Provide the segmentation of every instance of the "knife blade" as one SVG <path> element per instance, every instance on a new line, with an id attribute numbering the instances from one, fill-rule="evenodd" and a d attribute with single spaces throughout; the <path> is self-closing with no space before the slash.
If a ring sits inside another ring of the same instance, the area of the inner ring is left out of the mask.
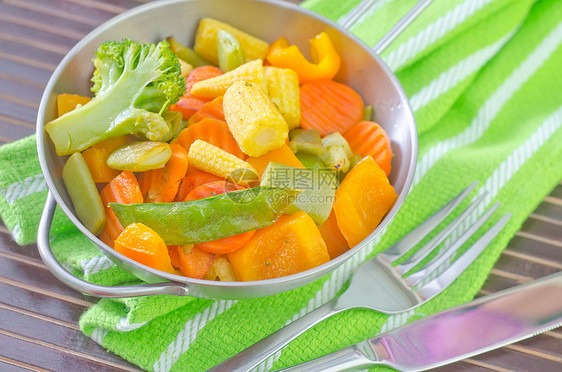
<path id="1" fill-rule="evenodd" d="M 543 278 L 477 299 L 471 302 L 426 317 L 396 329 L 308 362 L 284 369 L 282 371 L 337 371 L 366 368 L 376 365 L 386 365 L 402 371 L 420 371 L 437 367 L 496 349 L 562 326 L 562 271 Z"/>

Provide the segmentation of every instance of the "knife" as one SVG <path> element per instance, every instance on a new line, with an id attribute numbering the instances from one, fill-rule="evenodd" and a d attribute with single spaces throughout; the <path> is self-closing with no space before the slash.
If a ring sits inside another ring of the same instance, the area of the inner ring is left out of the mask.
<path id="1" fill-rule="evenodd" d="M 284 369 L 282 371 L 320 371 L 324 372 L 366 368 L 378 365 L 386 365 L 402 371 L 420 371 L 437 367 L 496 349 L 562 326 L 562 271 L 555 274 L 487 296 L 475 300 L 463 305 L 431 315 L 391 331 L 308 362 Z"/>

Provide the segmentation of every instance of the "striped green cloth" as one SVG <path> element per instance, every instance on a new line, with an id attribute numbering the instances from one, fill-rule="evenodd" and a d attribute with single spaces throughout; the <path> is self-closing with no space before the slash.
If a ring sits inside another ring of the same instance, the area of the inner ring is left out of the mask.
<path id="1" fill-rule="evenodd" d="M 368 248 L 327 277 L 291 292 L 261 299 L 226 301 L 162 296 L 119 300 L 101 300 L 83 315 L 80 322 L 82 330 L 100 344 L 144 369 L 159 371 L 199 371 L 207 369 L 331 299 L 342 288 L 353 269 L 363 260 L 383 250 L 420 223 L 445 202 L 474 180 L 479 181 L 478 193 L 488 189 L 485 208 L 500 200 L 501 206 L 485 227 L 489 227 L 508 211 L 513 215 L 507 226 L 471 267 L 443 293 L 425 305 L 406 313 L 390 316 L 367 310 L 353 310 L 341 313 L 310 330 L 261 366 L 261 370 L 275 369 L 305 361 L 339 349 L 428 314 L 468 301 L 474 297 L 505 246 L 526 218 L 562 177 L 562 0 L 436 0 L 381 56 L 396 73 L 409 98 L 417 119 L 420 152 L 412 190 L 391 226 Z M 36 159 L 33 137 L 0 148 L 0 212 L 18 243 L 24 244 L 34 240 L 40 208 L 46 192 Z M 53 231 L 53 251 L 67 268 L 90 281 L 107 285 L 136 281 L 133 277 L 120 270 L 105 258 L 58 212 Z M 378 0 L 364 12 L 352 31 L 372 46 L 404 14 L 415 4 L 417 0 Z M 360 1 L 308 0 L 302 5 L 335 21 L 342 20 Z"/>

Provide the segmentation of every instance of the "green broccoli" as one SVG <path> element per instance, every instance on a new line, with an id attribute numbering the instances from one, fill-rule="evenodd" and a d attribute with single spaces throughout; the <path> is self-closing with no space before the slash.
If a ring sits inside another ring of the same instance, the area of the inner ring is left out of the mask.
<path id="1" fill-rule="evenodd" d="M 66 155 L 83 150 L 94 144 L 109 138 L 126 134 L 134 134 L 142 138 L 157 141 L 167 137 L 172 129 L 172 124 L 161 115 L 169 105 L 174 103 L 185 93 L 185 80 L 180 74 L 181 68 L 177 58 L 170 49 L 168 43 L 164 41 L 157 44 L 144 44 L 128 39 L 104 42 L 95 53 L 94 63 L 95 69 L 92 79 L 95 96 L 90 102 L 46 124 L 45 128 L 54 143 L 58 155 Z"/>

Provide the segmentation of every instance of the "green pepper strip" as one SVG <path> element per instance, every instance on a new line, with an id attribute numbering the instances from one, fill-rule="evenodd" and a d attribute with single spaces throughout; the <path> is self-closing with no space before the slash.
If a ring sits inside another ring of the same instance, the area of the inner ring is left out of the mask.
<path id="1" fill-rule="evenodd" d="M 211 197 L 188 202 L 128 204 L 108 203 L 123 226 L 127 226 L 132 223 L 143 223 L 157 232 L 168 245 L 195 244 L 238 234 L 268 226 L 274 223 L 291 203 L 296 199 L 301 191 L 288 189 L 265 187 L 254 188 L 231 192 Z"/>

